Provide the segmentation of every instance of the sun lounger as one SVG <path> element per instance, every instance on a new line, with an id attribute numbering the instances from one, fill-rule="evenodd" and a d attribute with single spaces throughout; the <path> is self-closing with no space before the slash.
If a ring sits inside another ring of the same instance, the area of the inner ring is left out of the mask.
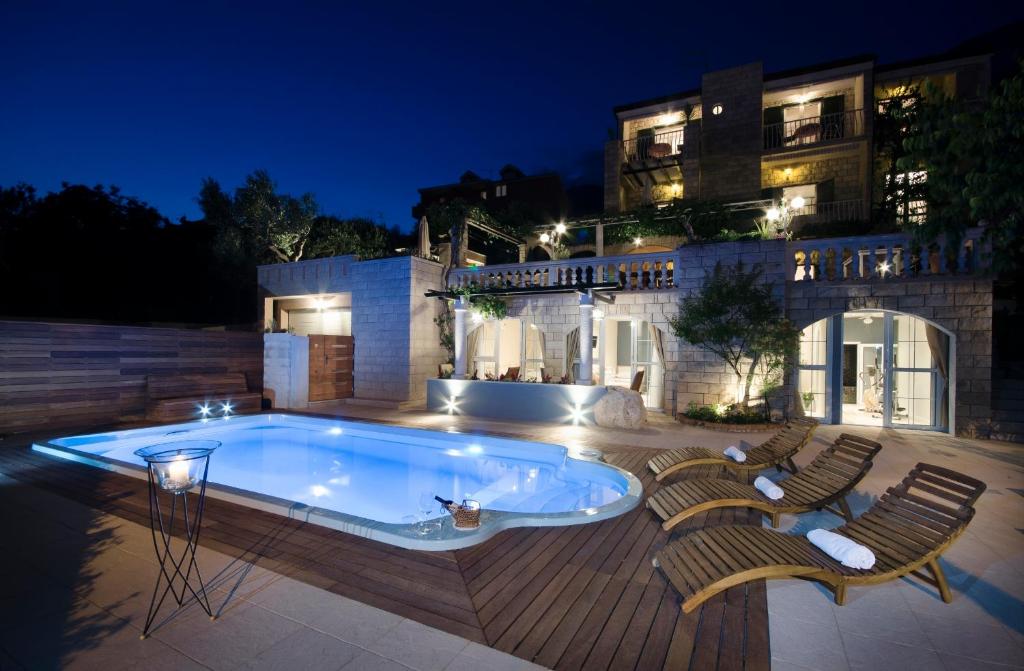
<path id="1" fill-rule="evenodd" d="M 796 467 L 791 458 L 809 441 L 818 424 L 814 419 L 797 418 L 789 421 L 782 430 L 760 445 L 748 451 L 744 462 L 737 462 L 717 451 L 701 447 L 687 447 L 663 451 L 649 461 L 648 466 L 659 481 L 680 470 L 700 465 L 718 465 L 741 471 L 758 471 L 772 467 L 781 468 L 784 463 L 792 473 L 796 473 Z"/>
<path id="2" fill-rule="evenodd" d="M 778 483 L 784 493 L 783 499 L 772 500 L 754 486 L 728 480 L 706 478 L 687 480 L 664 486 L 647 499 L 647 507 L 663 520 L 662 527 L 667 531 L 693 516 L 714 509 L 734 507 L 746 507 L 759 510 L 770 516 L 773 527 L 778 527 L 781 513 L 801 513 L 824 508 L 852 522 L 853 518 L 845 497 L 863 478 L 871 468 L 873 458 L 882 447 L 878 442 L 845 433 L 798 473 Z"/>
<path id="3" fill-rule="evenodd" d="M 832 589 L 837 605 L 844 605 L 847 586 L 873 585 L 912 575 L 937 588 L 946 604 L 953 598 L 938 559 L 963 532 L 975 514 L 974 504 L 986 487 L 984 483 L 954 471 L 920 462 L 899 485 L 889 488 L 871 508 L 857 519 L 832 531 L 869 548 L 876 558 L 873 568 L 865 570 L 844 566 L 804 538 L 754 526 L 725 526 L 702 529 L 670 543 L 657 553 L 653 560 L 682 597 L 682 611 L 689 613 L 713 596 L 733 586 L 754 580 L 798 577 L 817 581 Z M 920 572 L 926 567 L 930 575 Z"/>

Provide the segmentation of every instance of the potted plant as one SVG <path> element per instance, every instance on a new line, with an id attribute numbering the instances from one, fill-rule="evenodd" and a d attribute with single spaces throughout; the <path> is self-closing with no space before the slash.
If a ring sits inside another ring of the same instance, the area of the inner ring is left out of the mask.
<path id="1" fill-rule="evenodd" d="M 801 396 L 805 412 L 810 412 L 813 406 L 814 400 L 814 393 L 809 391 L 801 392 Z"/>

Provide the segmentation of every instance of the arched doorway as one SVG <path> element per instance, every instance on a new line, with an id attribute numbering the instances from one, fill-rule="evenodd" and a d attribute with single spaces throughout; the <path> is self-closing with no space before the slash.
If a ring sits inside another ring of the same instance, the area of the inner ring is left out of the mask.
<path id="1" fill-rule="evenodd" d="M 910 428 L 952 431 L 953 416 L 955 337 L 945 329 L 916 316 L 891 311 L 862 310 L 843 313 L 811 323 L 801 333 L 796 385 L 797 403 L 805 414 L 827 422 L 897 428 Z"/>

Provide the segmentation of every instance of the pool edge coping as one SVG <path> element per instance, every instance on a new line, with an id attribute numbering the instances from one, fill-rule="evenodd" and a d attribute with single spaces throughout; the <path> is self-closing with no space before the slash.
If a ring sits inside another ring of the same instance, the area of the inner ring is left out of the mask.
<path id="1" fill-rule="evenodd" d="M 639 505 L 643 497 L 643 485 L 633 473 L 604 461 L 602 452 L 596 447 L 581 452 L 564 445 L 514 438 L 518 441 L 558 446 L 566 451 L 566 459 L 599 464 L 614 470 L 627 480 L 627 491 L 617 500 L 597 508 L 559 513 L 516 513 L 483 509 L 481 516 L 481 526 L 473 531 L 455 530 L 451 516 L 443 516 L 441 534 L 450 534 L 443 538 L 426 539 L 411 531 L 413 525 L 387 523 L 217 483 L 207 483 L 206 492 L 214 498 L 236 504 L 410 550 L 435 551 L 453 551 L 477 545 L 506 530 L 516 528 L 569 526 L 598 522 L 625 514 Z M 31 441 L 31 450 L 51 457 L 84 464 L 142 480 L 146 480 L 146 468 L 51 443 L 64 437 Z M 351 419 L 299 413 L 265 412 L 240 417 L 255 418 L 268 415 L 374 424 L 431 433 L 447 432 L 382 422 L 365 422 L 361 419 Z M 503 438 L 508 436 L 458 432 L 462 436 L 475 435 Z M 155 424 L 146 428 L 179 425 L 175 424 Z"/>

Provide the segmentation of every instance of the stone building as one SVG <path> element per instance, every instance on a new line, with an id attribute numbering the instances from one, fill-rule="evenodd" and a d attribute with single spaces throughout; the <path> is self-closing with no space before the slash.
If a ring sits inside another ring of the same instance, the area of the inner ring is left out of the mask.
<path id="1" fill-rule="evenodd" d="M 873 186 L 877 181 L 873 120 L 877 109 L 914 91 L 926 92 L 931 84 L 947 94 L 973 98 L 987 91 L 990 74 L 989 55 L 967 57 L 922 59 L 915 62 L 879 65 L 872 56 L 860 56 L 810 67 L 765 74 L 760 62 L 704 74 L 699 88 L 615 107 L 617 138 L 606 143 L 604 169 L 606 212 L 626 211 L 645 204 L 658 204 L 681 198 L 724 201 L 801 200 L 794 223 L 867 220 L 880 197 Z"/>
<path id="2" fill-rule="evenodd" d="M 669 327 L 681 299 L 698 291 L 715 264 L 761 266 L 781 312 L 801 330 L 800 351 L 778 393 L 777 409 L 830 422 L 987 435 L 992 423 L 992 284 L 977 230 L 953 250 L 940 242 L 923 249 L 906 233 L 808 239 L 689 243 L 671 235 L 605 243 L 605 227 L 629 221 L 629 208 L 683 198 L 712 199 L 760 209 L 790 203 L 795 219 L 824 223 L 868 217 L 875 197 L 874 110 L 927 81 L 954 95 L 973 96 L 988 88 L 988 57 L 980 56 L 881 66 L 869 57 L 765 75 L 758 62 L 704 75 L 700 89 L 615 108 L 619 137 L 607 145 L 605 156 L 605 216 L 545 226 L 524 244 L 515 264 L 460 255 L 467 267 L 444 269 L 439 262 L 410 257 L 365 261 L 342 257 L 259 268 L 267 326 L 303 337 L 325 332 L 354 339 L 352 402 L 421 405 L 443 411 L 580 421 L 605 386 L 634 387 L 650 411 L 678 414 L 690 407 L 736 403 L 739 397 L 737 378 L 715 354 L 676 338 Z M 488 318 L 458 297 L 467 294 L 505 303 L 503 319 Z M 454 357 L 441 345 L 437 319 L 451 318 Z M 916 203 L 904 202 L 901 212 L 909 218 L 919 214 Z M 558 236 L 573 237 L 567 251 Z M 267 365 L 287 359 L 276 352 Z"/>

